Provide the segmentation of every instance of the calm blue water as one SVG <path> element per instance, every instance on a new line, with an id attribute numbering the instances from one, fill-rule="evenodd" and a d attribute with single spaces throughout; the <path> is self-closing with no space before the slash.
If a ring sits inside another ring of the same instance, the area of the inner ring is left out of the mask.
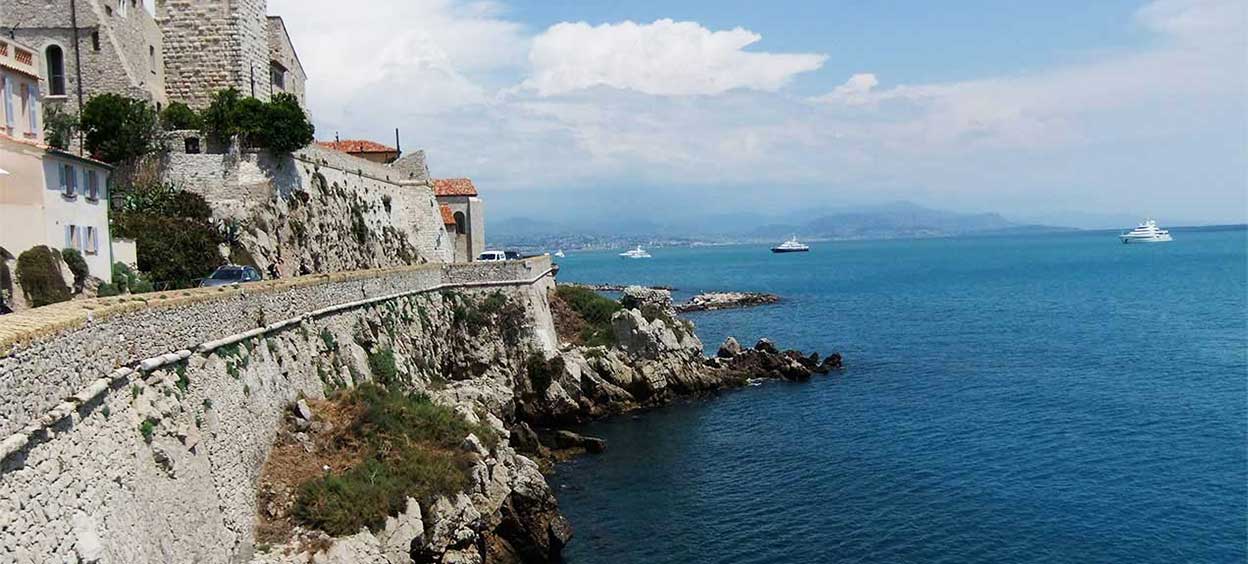
<path id="1" fill-rule="evenodd" d="M 686 294 L 715 288 L 779 293 L 786 300 L 778 306 L 692 316 L 710 351 L 729 333 L 747 343 L 766 335 L 784 346 L 845 354 L 846 373 L 797 385 L 778 382 L 590 425 L 584 431 L 609 439 L 608 453 L 563 464 L 551 479 L 577 535 L 566 553 L 572 563 L 1052 562 L 1245 562 L 1248 530 L 1248 231 L 1176 232 L 1174 244 L 1123 247 L 1108 233 L 1001 238 L 823 243 L 806 255 L 772 255 L 762 247 L 652 249 L 655 259 L 629 262 L 610 253 L 573 254 L 560 261 L 563 281 L 671 284 Z"/>

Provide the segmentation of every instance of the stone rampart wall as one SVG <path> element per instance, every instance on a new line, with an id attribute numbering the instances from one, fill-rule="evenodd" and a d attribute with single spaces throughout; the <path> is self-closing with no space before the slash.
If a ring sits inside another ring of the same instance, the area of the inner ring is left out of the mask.
<path id="1" fill-rule="evenodd" d="M 69 302 L 0 317 L 0 389 L 6 390 L 0 408 L 0 440 L 38 424 L 41 417 L 100 378 L 106 378 L 118 368 L 167 353 L 194 349 L 201 344 L 334 306 L 362 300 L 437 289 L 445 285 L 460 286 L 532 280 L 550 269 L 549 259 L 539 258 L 478 265 L 434 265 L 303 277 L 224 288 L 207 288 Z"/>
<path id="2" fill-rule="evenodd" d="M 0 562 L 245 562 L 255 556 L 256 489 L 263 464 L 290 405 L 301 397 L 316 398 L 372 378 L 368 351 L 392 349 L 400 378 L 439 401 L 480 413 L 509 404 L 517 365 L 539 342 L 508 343 L 493 327 L 465 328 L 452 312 L 467 294 L 500 291 L 525 304 L 528 322 L 535 331 L 548 331 L 549 260 L 535 259 L 480 268 L 433 265 L 386 271 L 346 273 L 251 285 L 228 290 L 204 289 L 147 296 L 147 301 L 108 299 L 60 304 L 0 318 L 0 385 L 6 389 L 4 430 L 36 417 L 40 407 L 76 395 L 36 423 L 44 426 L 17 449 L 10 435 L 0 458 Z M 75 394 L 73 382 L 94 382 Z M 488 415 L 490 423 L 501 430 L 502 420 Z M 456 367 L 487 367 L 483 374 Z M 500 445 L 499 456 L 512 452 Z"/>

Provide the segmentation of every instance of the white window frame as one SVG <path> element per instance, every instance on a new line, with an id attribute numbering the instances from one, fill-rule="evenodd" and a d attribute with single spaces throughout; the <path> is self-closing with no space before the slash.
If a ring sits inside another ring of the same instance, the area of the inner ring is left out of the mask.
<path id="1" fill-rule="evenodd" d="M 123 18 L 127 17 L 128 11 L 127 5 L 129 0 L 119 0 L 118 5 L 118 10 L 119 16 Z"/>
<path id="2" fill-rule="evenodd" d="M 83 253 L 90 255 L 94 255 L 98 254 L 98 230 L 93 226 L 87 226 L 85 229 L 84 246 Z"/>
<path id="3" fill-rule="evenodd" d="M 79 249 L 80 243 L 78 226 L 73 224 L 68 224 L 66 227 L 66 243 L 65 248 Z"/>

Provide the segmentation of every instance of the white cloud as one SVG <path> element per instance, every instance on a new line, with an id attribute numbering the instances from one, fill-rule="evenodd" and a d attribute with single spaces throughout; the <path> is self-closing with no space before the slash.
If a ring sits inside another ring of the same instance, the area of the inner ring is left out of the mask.
<path id="1" fill-rule="evenodd" d="M 1245 5 L 1237 0 L 1156 0 L 1123 25 L 1137 24 L 1154 39 L 1146 46 L 1088 55 L 1083 62 L 976 80 L 898 85 L 887 76 L 862 71 L 821 97 L 802 99 L 783 87 L 796 76 L 821 68 L 824 55 L 755 52 L 760 36 L 742 28 L 715 32 L 695 22 L 619 23 L 595 26 L 569 22 L 534 31 L 508 19 L 504 4 L 447 0 L 378 0 L 363 8 L 323 0 L 271 0 L 271 12 L 285 17 L 310 78 L 309 95 L 322 139 L 339 129 L 344 136 L 390 140 L 395 126 L 403 129 L 404 148 L 425 148 L 435 175 L 471 175 L 486 192 L 578 187 L 589 202 L 598 186 L 735 186 L 750 190 L 794 189 L 814 200 L 904 198 L 975 206 L 1085 204 L 1106 209 L 1143 199 L 1173 208 L 1243 211 L 1246 155 Z M 1201 179 L 1186 190 L 1172 190 L 1176 174 L 1200 170 Z M 503 216 L 525 212 L 494 209 Z"/>
<path id="2" fill-rule="evenodd" d="M 533 74 L 524 84 L 547 96 L 598 86 L 632 90 L 653 95 L 713 95 L 736 89 L 776 91 L 798 74 L 820 69 L 827 56 L 818 54 L 779 54 L 744 50 L 762 39 L 760 35 L 739 27 L 725 31 L 712 31 L 694 22 L 676 22 L 669 19 L 662 19 L 649 24 L 629 22 L 591 26 L 585 23 L 559 23 L 535 38 L 529 56 Z"/>

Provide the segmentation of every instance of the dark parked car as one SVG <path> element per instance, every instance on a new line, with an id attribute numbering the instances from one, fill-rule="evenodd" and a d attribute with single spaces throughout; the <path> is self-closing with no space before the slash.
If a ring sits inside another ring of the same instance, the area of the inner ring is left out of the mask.
<path id="1" fill-rule="evenodd" d="M 207 278 L 203 279 L 200 285 L 202 287 L 209 287 L 233 285 L 241 283 L 259 281 L 263 279 L 260 273 L 256 268 L 250 266 L 230 265 L 224 265 L 219 267 Z"/>

